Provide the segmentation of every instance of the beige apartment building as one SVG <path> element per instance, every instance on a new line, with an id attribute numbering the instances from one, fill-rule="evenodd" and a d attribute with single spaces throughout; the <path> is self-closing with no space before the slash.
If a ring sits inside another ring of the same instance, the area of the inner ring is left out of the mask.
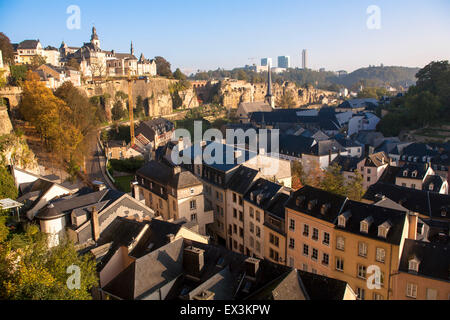
<path id="1" fill-rule="evenodd" d="M 194 222 L 198 224 L 198 232 L 204 236 L 206 233 L 206 226 L 214 222 L 212 209 L 205 204 L 203 183 L 190 172 L 185 170 L 178 166 L 172 166 L 166 163 L 154 161 L 150 161 L 147 165 L 137 171 L 136 175 L 137 181 L 133 187 L 134 197 L 155 211 L 156 217 L 161 216 L 163 220 L 168 221 L 183 219 Z"/>
<path id="2" fill-rule="evenodd" d="M 322 275 L 329 276 L 333 275 L 333 263 L 332 259 L 334 244 L 334 221 L 340 212 L 347 200 L 345 197 L 337 195 L 315 188 L 307 186 L 295 192 L 286 204 L 286 223 L 287 263 L 300 270 Z"/>
<path id="3" fill-rule="evenodd" d="M 263 234 L 265 235 L 264 240 L 264 255 L 267 260 L 281 264 L 286 264 L 290 267 L 294 267 L 293 261 L 286 261 L 286 251 L 288 245 L 292 246 L 292 242 L 288 244 L 286 240 L 285 221 L 285 208 L 286 204 L 289 199 L 290 193 L 286 190 L 281 190 L 274 198 L 269 205 L 264 214 L 264 227 Z"/>
<path id="4" fill-rule="evenodd" d="M 397 300 L 450 300 L 450 278 L 449 280 L 450 257 L 449 253 L 450 247 L 448 243 L 433 243 L 421 241 L 417 241 L 413 239 L 407 239 L 405 242 L 398 272 L 393 275 L 393 292 L 392 299 Z"/>
<path id="5" fill-rule="evenodd" d="M 347 282 L 356 294 L 359 300 L 387 300 L 392 299 L 393 277 L 397 272 L 404 243 L 406 238 L 416 236 L 417 216 L 413 215 L 408 216 L 406 212 L 348 200 L 336 220 L 336 225 L 333 235 L 334 240 L 332 262 L 332 277 Z"/>
<path id="6" fill-rule="evenodd" d="M 227 248 L 236 252 L 248 254 L 244 250 L 245 245 L 243 235 L 245 231 L 244 220 L 244 196 L 248 190 L 261 174 L 258 171 L 244 166 L 240 166 L 231 178 L 227 186 L 226 193 L 226 197 L 227 201 L 226 206 L 226 219 L 228 223 L 227 238 Z"/>
<path id="7" fill-rule="evenodd" d="M 245 248 L 245 253 L 249 256 L 257 257 L 261 259 L 265 257 L 265 246 L 266 238 L 275 242 L 274 238 L 270 239 L 270 235 L 265 233 L 264 218 L 265 220 L 265 211 L 272 202 L 275 196 L 284 190 L 284 187 L 276 183 L 260 178 L 252 186 L 244 196 L 244 223 L 245 229 L 243 233 Z M 279 238 L 278 243 L 281 242 Z"/>
<path id="8" fill-rule="evenodd" d="M 363 188 L 366 190 L 372 185 L 376 183 L 381 177 L 384 172 L 389 165 L 390 160 L 387 155 L 383 152 L 378 152 L 380 153 L 375 153 L 368 156 L 364 159 L 358 164 L 357 168 L 363 177 Z"/>

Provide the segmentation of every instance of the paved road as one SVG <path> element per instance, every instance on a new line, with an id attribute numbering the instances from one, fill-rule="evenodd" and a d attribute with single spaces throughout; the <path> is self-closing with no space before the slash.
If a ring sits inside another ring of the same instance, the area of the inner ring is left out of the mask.
<path id="1" fill-rule="evenodd" d="M 87 176 L 91 182 L 97 180 L 95 181 L 100 181 L 104 182 L 107 187 L 113 190 L 117 190 L 117 189 L 109 178 L 106 173 L 106 159 L 100 146 L 95 135 L 93 135 L 90 140 L 89 155 L 86 156 L 86 172 Z"/>

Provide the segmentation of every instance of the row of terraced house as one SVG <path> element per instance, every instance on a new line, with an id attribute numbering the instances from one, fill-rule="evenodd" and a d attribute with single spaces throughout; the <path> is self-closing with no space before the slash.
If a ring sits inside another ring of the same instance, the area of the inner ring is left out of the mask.
<path id="1" fill-rule="evenodd" d="M 290 161 L 272 158 L 268 161 L 280 161 L 278 175 L 268 175 L 260 154 L 253 154 L 247 150 L 236 148 L 232 152 L 236 158 L 243 155 L 245 159 L 244 163 L 219 164 L 206 161 L 178 166 L 174 165 L 166 155 L 152 162 L 138 172 L 133 192 L 135 197 L 162 215 L 164 219 L 179 219 L 183 217 L 199 224 L 199 231 L 210 236 L 216 243 L 238 253 L 284 265 L 315 274 L 346 281 L 360 300 L 405 299 L 450 299 L 450 256 L 449 251 L 450 199 L 447 195 L 380 183 L 370 186 L 363 202 L 358 202 L 308 186 L 294 192 L 290 187 L 290 174 L 283 174 L 282 168 Z M 175 181 L 189 181 L 177 199 Z M 212 143 L 204 143 L 197 147 L 192 147 L 190 156 L 192 161 L 196 156 L 196 151 L 204 149 Z M 168 172 L 169 179 L 158 176 L 164 171 Z M 222 145 L 225 154 L 230 145 Z"/>

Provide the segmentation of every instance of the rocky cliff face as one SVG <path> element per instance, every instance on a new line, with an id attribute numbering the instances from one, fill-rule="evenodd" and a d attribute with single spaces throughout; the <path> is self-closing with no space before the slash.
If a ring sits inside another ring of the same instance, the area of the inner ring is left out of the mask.
<path id="1" fill-rule="evenodd" d="M 0 106 L 0 136 L 2 135 L 9 134 L 12 130 L 13 129 L 12 126 L 7 110 L 7 108 L 3 106 Z"/>
<path id="2" fill-rule="evenodd" d="M 132 84 L 132 89 L 134 101 L 139 95 L 148 102 L 148 108 L 149 116 L 162 116 L 171 114 L 173 111 L 173 104 L 172 97 L 170 93 L 170 86 L 178 81 L 161 78 L 152 78 L 147 81 L 145 80 L 135 80 Z M 97 85 L 86 85 L 81 87 L 89 97 L 102 95 L 108 93 L 111 97 L 115 97 L 116 92 L 121 91 L 128 94 L 128 84 L 127 80 L 115 80 Z M 198 107 L 199 105 L 196 95 L 193 89 L 191 88 L 184 91 L 180 91 L 179 94 L 183 102 L 183 107 L 190 108 Z M 112 108 L 113 99 L 109 99 L 109 108 Z"/>
<path id="3" fill-rule="evenodd" d="M 219 93 L 222 98 L 223 103 L 228 109 L 237 108 L 241 102 L 251 102 L 264 101 L 264 98 L 267 92 L 267 85 L 262 83 L 256 84 L 251 84 L 244 81 L 237 81 L 227 80 L 220 83 Z M 273 93 L 276 99 L 282 96 L 286 92 L 291 92 L 297 107 L 302 107 L 313 104 L 326 104 L 328 98 L 336 97 L 336 93 L 312 88 L 299 88 L 293 83 L 287 82 L 281 85 L 277 84 L 273 84 Z"/>
<path id="4" fill-rule="evenodd" d="M 18 137 L 13 133 L 0 136 L 0 161 L 6 165 L 15 165 L 18 167 L 34 173 L 39 174 L 39 169 L 37 160 L 34 153 L 30 150 L 27 143 L 25 139 Z"/>

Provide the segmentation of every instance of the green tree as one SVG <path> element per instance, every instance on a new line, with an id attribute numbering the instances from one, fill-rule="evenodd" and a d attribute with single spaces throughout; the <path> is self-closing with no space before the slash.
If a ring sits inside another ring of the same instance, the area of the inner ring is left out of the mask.
<path id="1" fill-rule="evenodd" d="M 186 80 L 187 78 L 185 74 L 184 75 L 178 67 L 174 73 L 173 72 L 173 77 L 178 80 Z"/>
<path id="2" fill-rule="evenodd" d="M 365 190 L 363 186 L 363 177 L 359 171 L 355 169 L 355 176 L 351 176 L 347 184 L 347 195 L 349 199 L 356 201 L 361 201 L 365 193 Z"/>
<path id="3" fill-rule="evenodd" d="M 123 103 L 120 101 L 116 101 L 116 102 L 111 110 L 113 120 L 116 121 L 120 120 L 125 117 L 126 113 L 125 109 L 123 107 Z"/>
<path id="4" fill-rule="evenodd" d="M 240 69 L 237 74 L 237 78 L 238 80 L 247 81 L 248 79 L 247 73 L 244 70 Z"/>
<path id="5" fill-rule="evenodd" d="M 136 105 L 134 111 L 134 116 L 138 118 L 142 116 L 144 113 L 144 101 L 142 97 L 143 96 L 138 95 L 136 101 Z"/>
<path id="6" fill-rule="evenodd" d="M 0 32 L 0 49 L 2 52 L 3 60 L 5 64 L 9 64 L 10 65 L 14 64 L 14 50 L 9 38 L 2 32 Z"/>
<path id="7" fill-rule="evenodd" d="M 14 200 L 17 198 L 18 194 L 17 188 L 16 188 L 13 176 L 10 174 L 6 167 L 2 164 L 0 164 L 0 199 L 9 198 Z"/>
<path id="8" fill-rule="evenodd" d="M 390 96 L 389 92 L 384 88 L 367 87 L 369 88 L 365 88 L 360 92 L 358 94 L 358 98 L 373 98 L 378 100 L 382 98 L 384 96 Z"/>
<path id="9" fill-rule="evenodd" d="M 320 188 L 326 191 L 336 194 L 346 196 L 348 192 L 344 177 L 341 172 L 341 167 L 334 163 L 328 167 L 320 184 Z"/>
<path id="10" fill-rule="evenodd" d="M 25 81 L 27 77 L 28 66 L 24 65 L 11 65 L 10 68 L 10 84 L 16 86 L 21 85 L 23 81 Z"/>
<path id="11" fill-rule="evenodd" d="M 11 300 L 88 300 L 93 298 L 89 292 L 93 287 L 98 285 L 95 260 L 88 255 L 80 256 L 71 242 L 65 239 L 57 246 L 49 250 L 47 236 L 41 233 L 36 225 L 28 225 L 23 233 L 14 234 L 9 241 L 3 242 L 0 246 L 0 299 Z M 71 274 L 66 272 L 70 266 L 76 266 L 80 268 L 80 288 L 70 289 L 67 284 Z"/>
<path id="12" fill-rule="evenodd" d="M 171 66 L 171 65 L 167 60 L 160 56 L 156 56 L 158 57 L 155 57 L 155 61 L 157 69 L 157 73 L 159 76 L 168 77 L 172 77 Z"/>
<path id="13" fill-rule="evenodd" d="M 282 96 L 279 97 L 276 102 L 276 106 L 279 108 L 288 109 L 297 107 L 295 102 L 294 97 L 291 91 L 287 91 L 287 90 L 283 92 Z"/>

